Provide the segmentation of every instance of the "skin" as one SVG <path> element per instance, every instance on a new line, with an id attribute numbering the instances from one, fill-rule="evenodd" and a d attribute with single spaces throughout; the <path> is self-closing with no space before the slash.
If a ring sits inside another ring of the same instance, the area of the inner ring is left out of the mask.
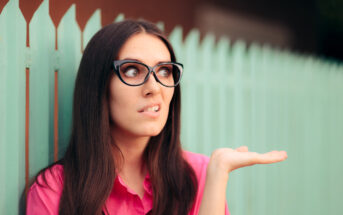
<path id="1" fill-rule="evenodd" d="M 262 154 L 254 152 L 249 152 L 247 146 L 243 146 L 236 149 L 226 148 L 216 149 L 212 154 L 207 169 L 206 179 L 202 202 L 199 211 L 199 215 L 205 215 L 209 214 L 214 215 L 223 215 L 225 212 L 225 196 L 226 188 L 229 177 L 229 173 L 235 170 L 243 167 L 250 166 L 257 164 L 268 164 L 273 163 L 280 162 L 287 159 L 287 153 L 284 151 L 273 151 L 266 153 Z"/>
<path id="2" fill-rule="evenodd" d="M 122 152 L 124 156 L 124 162 L 121 168 L 117 170 L 122 179 L 125 181 L 126 185 L 132 189 L 142 198 L 144 194 L 143 182 L 146 174 L 146 170 L 142 158 L 143 152 L 151 136 L 158 135 L 164 126 L 166 122 L 169 110 L 169 105 L 174 92 L 174 88 L 167 88 L 158 83 L 151 74 L 146 83 L 140 86 L 133 87 L 126 85 L 120 81 L 118 77 L 114 75 L 110 82 L 110 89 L 109 103 L 110 115 L 112 123 L 111 131 L 115 142 Z M 267 153 L 261 154 L 254 152 L 249 152 L 247 146 L 243 146 L 236 149 L 226 148 L 216 149 L 212 154 L 207 169 L 206 180 L 203 197 L 199 213 L 201 215 L 220 215 L 224 214 L 225 208 L 225 196 L 226 188 L 230 173 L 235 170 L 243 167 L 258 164 L 266 164 L 279 162 L 287 159 L 287 153 L 284 151 L 272 151 Z M 140 61 L 151 67 L 155 66 L 159 62 L 166 62 L 170 61 L 170 54 L 166 46 L 158 37 L 145 33 L 139 33 L 130 37 L 119 51 L 118 60 L 129 59 L 135 59 Z M 159 117 L 153 118 L 142 115 L 138 110 L 145 106 L 154 103 L 158 103 L 161 105 Z"/>
<path id="3" fill-rule="evenodd" d="M 166 122 L 169 110 L 169 106 L 174 92 L 174 88 L 168 88 L 163 86 L 155 80 L 151 73 L 147 82 L 140 86 L 132 87 L 121 82 L 118 76 L 114 75 L 110 82 L 110 89 L 109 103 L 110 115 L 112 122 L 111 132 L 116 144 L 120 149 L 124 156 L 124 162 L 118 173 L 128 186 L 136 192 L 142 198 L 144 193 L 143 182 L 146 174 L 146 170 L 143 164 L 142 159 L 143 152 L 151 136 L 155 136 L 159 134 L 163 128 Z M 156 36 L 145 33 L 139 33 L 130 37 L 122 47 L 118 54 L 118 60 L 129 59 L 135 59 L 151 67 L 155 66 L 159 62 L 171 62 L 171 57 L 169 51 L 164 43 Z M 160 103 L 159 117 L 155 118 L 150 117 L 138 112 L 145 106 Z"/>

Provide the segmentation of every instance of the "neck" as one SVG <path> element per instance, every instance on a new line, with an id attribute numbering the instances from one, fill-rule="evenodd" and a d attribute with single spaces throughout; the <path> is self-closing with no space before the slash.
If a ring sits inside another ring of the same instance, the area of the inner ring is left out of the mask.
<path id="1" fill-rule="evenodd" d="M 117 132 L 112 129 L 112 136 L 114 137 L 114 141 L 122 153 L 123 159 L 120 166 L 117 167 L 117 171 L 122 174 L 126 174 L 126 172 L 131 172 L 133 171 L 141 174 L 144 175 L 146 174 L 146 170 L 143 159 L 143 154 L 146 147 L 150 138 L 151 137 L 140 137 L 131 135 L 124 132 L 123 131 Z"/>

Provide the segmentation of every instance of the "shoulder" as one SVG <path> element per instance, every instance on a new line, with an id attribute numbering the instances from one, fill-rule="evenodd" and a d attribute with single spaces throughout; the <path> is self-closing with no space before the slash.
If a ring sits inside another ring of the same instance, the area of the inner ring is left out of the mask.
<path id="1" fill-rule="evenodd" d="M 39 175 L 38 175 L 37 179 L 30 188 L 27 195 L 27 203 L 26 214 L 30 215 L 31 214 L 58 214 L 58 210 L 59 202 L 63 187 L 63 166 L 59 164 L 56 164 L 51 167 L 47 169 Z"/>
<path id="2" fill-rule="evenodd" d="M 195 172 L 199 181 L 200 178 L 203 178 L 206 174 L 207 165 L 208 165 L 210 159 L 208 156 L 201 154 L 183 150 L 183 156 L 185 160 L 189 163 Z"/>
<path id="3" fill-rule="evenodd" d="M 198 185 L 197 189 L 197 193 L 195 199 L 195 200 L 189 214 L 198 214 L 199 212 L 201 202 L 203 194 L 206 178 L 207 167 L 210 159 L 208 156 L 201 154 L 187 151 L 183 151 L 183 156 L 184 158 L 189 164 L 193 169 L 197 178 L 197 185 Z"/>
<path id="4" fill-rule="evenodd" d="M 206 165 L 206 167 L 209 162 L 209 158 L 210 159 L 208 156 L 201 154 L 188 151 L 184 150 L 183 151 L 183 156 L 184 158 L 190 165 L 195 166 L 201 166 Z"/>
<path id="5" fill-rule="evenodd" d="M 33 188 L 33 186 L 38 186 L 47 188 L 48 187 L 52 188 L 54 191 L 54 188 L 58 188 L 57 189 L 63 184 L 63 177 L 64 179 L 63 172 L 63 166 L 60 164 L 56 164 L 47 169 L 39 175 L 38 175 L 37 179 L 31 188 Z"/>

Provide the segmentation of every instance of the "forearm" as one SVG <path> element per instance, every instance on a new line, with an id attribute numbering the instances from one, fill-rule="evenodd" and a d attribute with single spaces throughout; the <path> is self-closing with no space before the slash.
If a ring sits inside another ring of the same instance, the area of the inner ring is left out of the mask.
<path id="1" fill-rule="evenodd" d="M 227 173 L 209 167 L 207 171 L 206 181 L 205 184 L 203 196 L 201 204 L 199 211 L 199 215 L 206 215 L 210 214 L 213 215 L 224 215 L 225 213 L 225 204 L 226 190 L 228 179 L 229 177 Z"/>

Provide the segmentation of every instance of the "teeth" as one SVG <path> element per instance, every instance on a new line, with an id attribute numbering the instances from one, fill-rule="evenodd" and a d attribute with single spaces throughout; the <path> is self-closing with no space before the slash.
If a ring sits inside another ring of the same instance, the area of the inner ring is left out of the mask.
<path id="1" fill-rule="evenodd" d="M 152 111 L 157 112 L 159 110 L 159 106 L 157 104 L 156 106 L 150 107 L 145 110 L 146 111 Z"/>

